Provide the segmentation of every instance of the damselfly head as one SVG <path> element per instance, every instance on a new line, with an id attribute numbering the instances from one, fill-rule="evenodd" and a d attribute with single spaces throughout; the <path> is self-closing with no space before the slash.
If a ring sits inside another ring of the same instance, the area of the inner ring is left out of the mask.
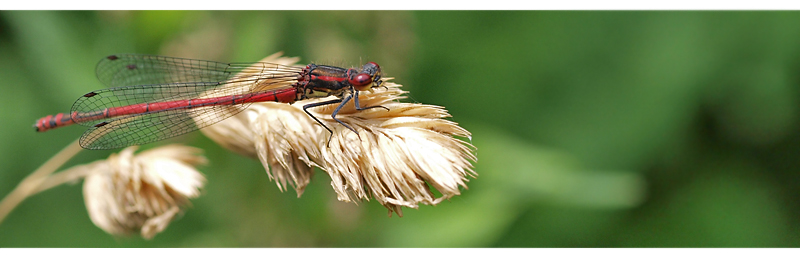
<path id="1" fill-rule="evenodd" d="M 367 62 L 358 73 L 352 76 L 349 80 L 351 85 L 355 86 L 358 91 L 367 90 L 372 88 L 381 86 L 382 82 L 381 77 L 381 72 L 380 68 L 378 64 L 373 62 Z"/>
<path id="2" fill-rule="evenodd" d="M 373 62 L 369 62 L 364 65 L 358 73 L 350 75 L 350 79 L 348 79 L 351 85 L 353 85 L 358 91 L 368 90 L 372 88 L 380 86 L 381 82 L 381 67 L 377 64 Z"/>

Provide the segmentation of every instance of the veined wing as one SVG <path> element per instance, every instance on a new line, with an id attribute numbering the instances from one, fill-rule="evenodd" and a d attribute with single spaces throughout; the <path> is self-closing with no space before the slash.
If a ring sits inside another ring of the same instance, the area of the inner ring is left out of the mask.
<path id="1" fill-rule="evenodd" d="M 96 68 L 96 75 L 101 82 L 110 87 L 119 87 L 139 85 L 198 82 L 221 82 L 230 80 L 242 72 L 266 74 L 281 73 L 299 73 L 301 68 L 270 63 L 262 62 L 238 63 L 226 63 L 211 61 L 150 55 L 132 54 L 118 54 L 109 56 L 99 61 Z"/>
<path id="2" fill-rule="evenodd" d="M 113 149 L 136 145 L 141 145 L 158 141 L 188 133 L 223 120 L 243 110 L 249 103 L 232 105 L 199 107 L 191 109 L 178 109 L 146 114 L 118 117 L 112 118 L 88 129 L 80 138 L 80 145 L 87 149 Z"/>

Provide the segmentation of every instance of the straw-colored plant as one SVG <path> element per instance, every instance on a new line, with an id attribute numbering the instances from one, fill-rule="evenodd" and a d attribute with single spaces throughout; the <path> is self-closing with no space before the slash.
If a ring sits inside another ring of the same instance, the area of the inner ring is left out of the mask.
<path id="1" fill-rule="evenodd" d="M 93 223 L 110 234 L 123 235 L 138 233 L 145 238 L 150 239 L 163 230 L 188 203 L 188 199 L 198 197 L 205 181 L 204 176 L 193 167 L 207 163 L 205 157 L 199 155 L 201 149 L 177 145 L 168 145 L 141 152 L 137 155 L 132 154 L 138 147 L 128 147 L 117 154 L 113 154 L 107 159 L 73 167 L 58 173 L 52 174 L 55 169 L 80 150 L 76 141 L 29 176 L 0 203 L 0 222 L 18 204 L 27 197 L 62 184 L 84 179 L 83 189 L 86 206 Z"/>
<path id="2" fill-rule="evenodd" d="M 475 175 L 470 162 L 475 160 L 471 145 L 452 136 L 470 137 L 470 133 L 453 122 L 441 118 L 450 117 L 445 108 L 430 105 L 399 102 L 405 92 L 400 89 L 401 85 L 391 82 L 391 78 L 384 78 L 384 85 L 358 95 L 361 107 L 382 106 L 388 109 L 376 108 L 357 111 L 352 100 L 338 112 L 337 118 L 355 128 L 358 135 L 336 122 L 330 117 L 337 105 L 328 105 L 310 110 L 313 115 L 322 120 L 334 133 L 329 143 L 330 134 L 319 125 L 302 110 L 302 105 L 327 99 L 312 99 L 299 101 L 291 105 L 269 102 L 254 103 L 232 119 L 228 119 L 202 130 L 207 136 L 223 146 L 242 154 L 259 158 L 270 176 L 275 179 L 280 189 L 285 189 L 288 184 L 295 188 L 299 196 L 309 182 L 315 166 L 328 173 L 339 200 L 348 202 L 373 198 L 392 211 L 402 216 L 401 207 L 417 208 L 419 203 L 433 205 L 460 193 L 459 187 L 466 187 L 467 177 Z M 263 62 L 292 65 L 299 59 L 281 57 L 279 53 L 261 60 Z M 440 193 L 438 197 L 431 191 L 431 187 Z M 263 69 L 251 69 L 260 73 Z"/>

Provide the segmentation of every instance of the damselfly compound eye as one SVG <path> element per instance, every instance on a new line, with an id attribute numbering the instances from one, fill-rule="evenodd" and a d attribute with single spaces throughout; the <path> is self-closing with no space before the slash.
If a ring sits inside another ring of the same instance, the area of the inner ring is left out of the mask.
<path id="1" fill-rule="evenodd" d="M 372 78 L 373 77 L 368 74 L 362 73 L 355 76 L 351 79 L 348 81 L 354 86 L 364 86 L 369 84 L 372 83 Z"/>

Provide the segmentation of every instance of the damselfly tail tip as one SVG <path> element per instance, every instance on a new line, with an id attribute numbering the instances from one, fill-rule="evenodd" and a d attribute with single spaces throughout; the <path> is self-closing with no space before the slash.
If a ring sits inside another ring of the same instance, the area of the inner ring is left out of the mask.
<path id="1" fill-rule="evenodd" d="M 43 132 L 48 130 L 47 125 L 46 127 L 46 122 L 51 120 L 52 119 L 52 115 L 48 115 L 50 116 L 39 118 L 41 119 L 37 119 L 35 123 L 32 125 L 36 132 Z"/>
<path id="2" fill-rule="evenodd" d="M 37 132 L 43 132 L 52 129 L 73 124 L 75 123 L 69 115 L 62 113 L 54 115 L 49 115 L 41 118 L 37 120 L 33 126 Z"/>

